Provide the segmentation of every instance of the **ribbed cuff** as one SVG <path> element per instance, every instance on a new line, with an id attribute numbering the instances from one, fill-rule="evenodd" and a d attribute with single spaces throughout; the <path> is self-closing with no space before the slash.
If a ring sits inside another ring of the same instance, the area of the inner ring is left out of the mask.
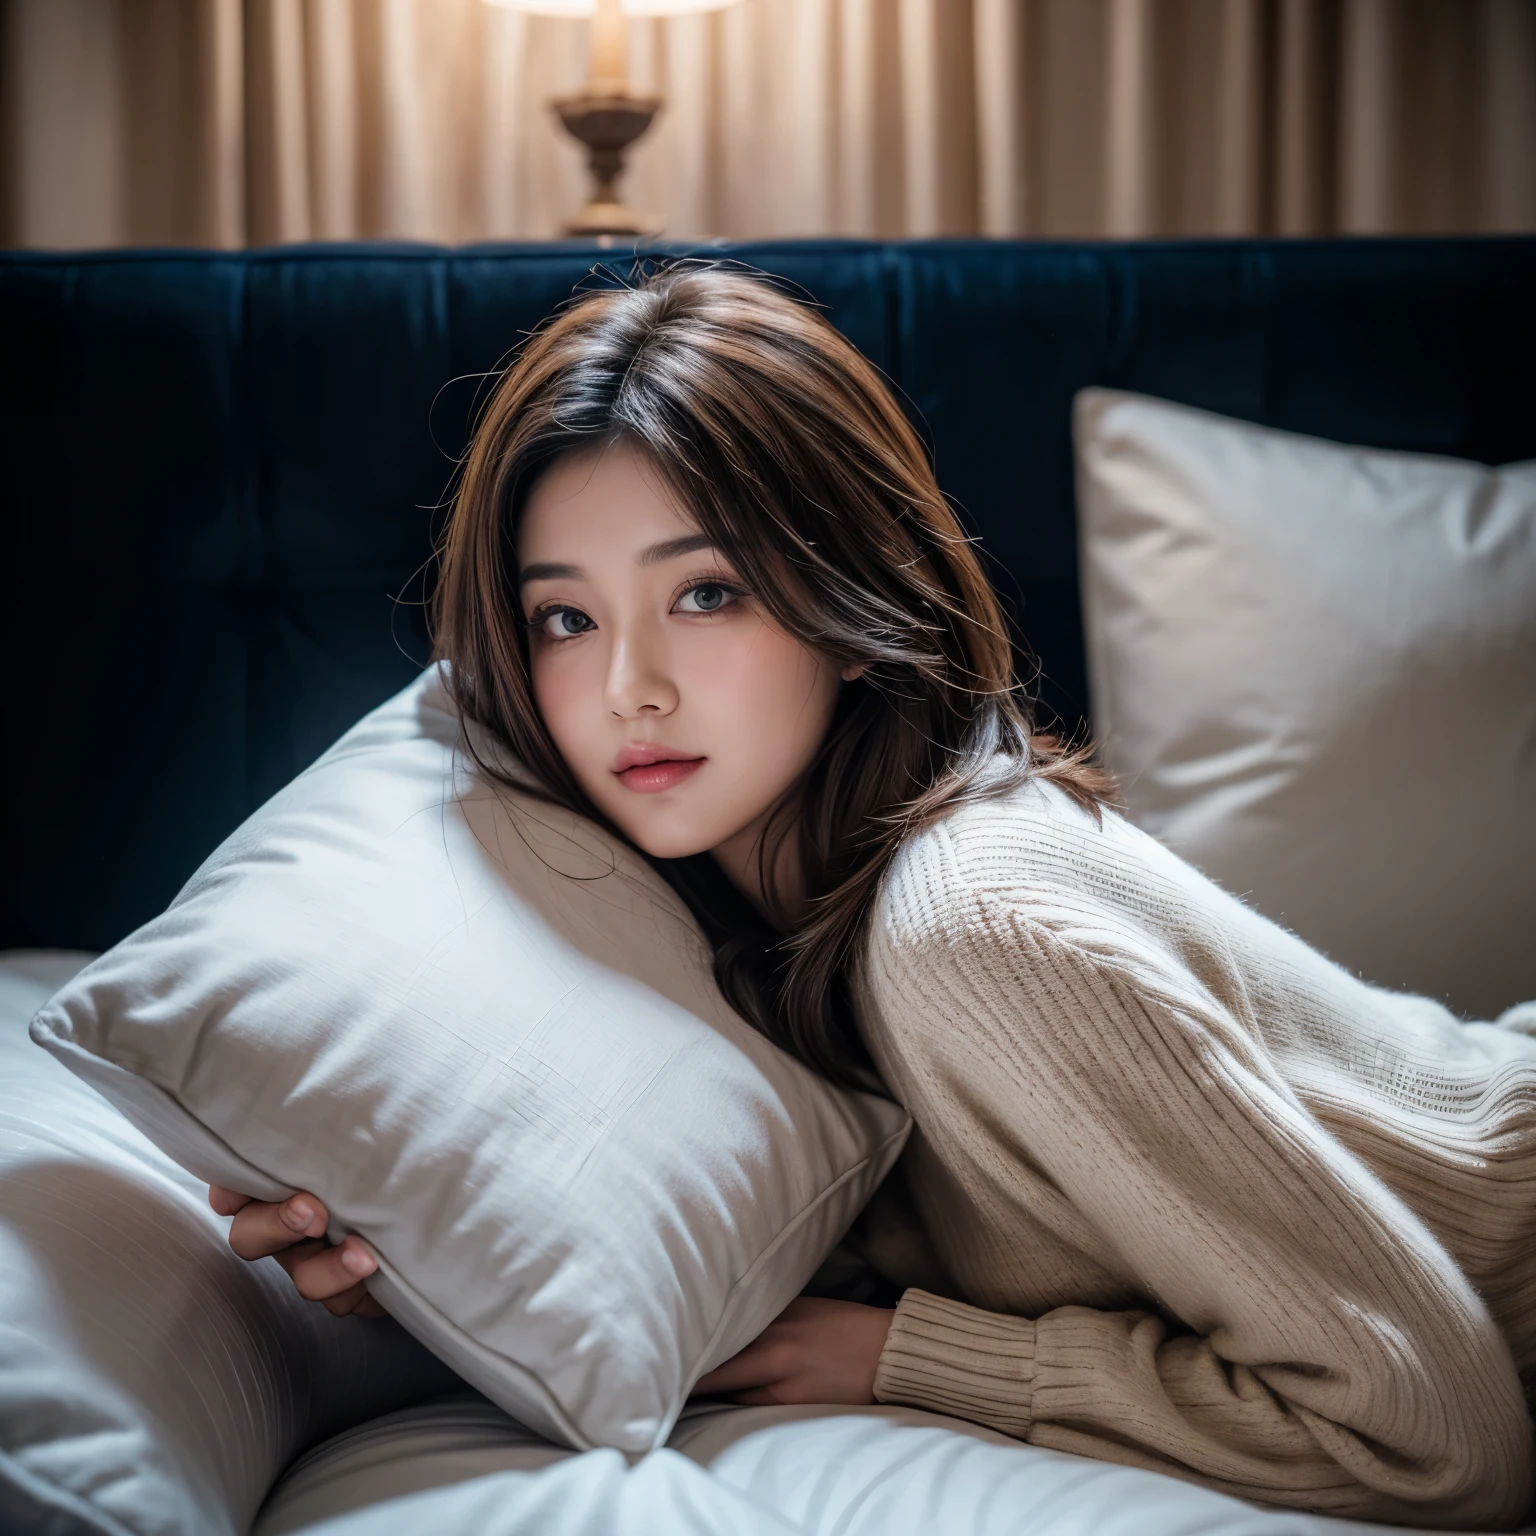
<path id="1" fill-rule="evenodd" d="M 1024 1438 L 1030 1426 L 1035 1374 L 1035 1322 L 982 1310 L 914 1288 L 903 1294 L 878 1365 L 874 1386 L 875 1401 L 918 1407 L 989 1426 L 1016 1438 Z"/>

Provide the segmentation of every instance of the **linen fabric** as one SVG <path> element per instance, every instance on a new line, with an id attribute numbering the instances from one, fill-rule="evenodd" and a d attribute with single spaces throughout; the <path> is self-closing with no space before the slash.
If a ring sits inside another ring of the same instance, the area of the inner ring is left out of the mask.
<path id="1" fill-rule="evenodd" d="M 915 1118 L 905 1177 L 946 1279 L 945 1294 L 914 1286 L 903 1297 L 878 1368 L 875 1396 L 977 1420 L 1038 1445 L 1190 1476 L 1230 1494 L 1344 1516 L 1449 1528 L 1510 1529 L 1532 1500 L 1532 1426 L 1522 1389 L 1536 1373 L 1536 1004 L 1508 1012 L 1498 1024 L 1464 1024 L 1434 1001 L 1370 987 L 1229 894 L 1110 809 L 1097 818 L 1038 779 L 1002 799 L 960 809 L 902 846 L 875 903 L 858 988 L 864 1034 L 881 1074 Z"/>
<path id="2" fill-rule="evenodd" d="M 1372 982 L 1428 994 L 1483 1018 L 1536 992 L 1536 461 L 1493 469 L 1463 460 L 1353 448 L 1237 422 L 1162 401 L 1096 388 L 1079 394 L 1075 412 L 1083 580 L 1096 733 L 1133 819 L 1225 886 Z"/>
<path id="3" fill-rule="evenodd" d="M 1146 1536 L 1367 1536 L 1386 1527 L 1255 1508 L 1193 1484 L 1136 1468 L 1118 1467 L 1021 1444 L 983 1427 L 908 1408 L 808 1406 L 690 1408 L 667 1443 L 628 1471 L 613 1452 L 572 1453 L 538 1440 L 482 1398 L 461 1392 L 382 1417 L 314 1449 L 287 1473 L 266 1503 L 251 1536 L 418 1536 L 421 1531 L 474 1531 L 479 1536 L 614 1536 L 620 1532 L 746 1536 L 793 1531 L 809 1536 Z"/>
<path id="4" fill-rule="evenodd" d="M 251 1536 L 421 1536 L 423 1532 L 470 1533 L 479 1536 L 731 1536 L 790 1536 L 797 1528 L 669 1449 L 654 1450 L 632 1466 L 612 1448 L 575 1453 L 539 1439 L 477 1394 L 451 1394 L 413 1410 L 394 1413 L 340 1436 L 300 1460 L 273 1491 Z"/>
<path id="5" fill-rule="evenodd" d="M 82 1082 L 29 1042 L 26 1023 L 38 1007 L 91 957 L 83 954 L 11 951 L 0 956 L 0 1530 L 54 1536 L 244 1536 L 271 1484 L 294 1457 L 325 1437 L 460 1383 L 393 1321 L 340 1319 L 301 1299 L 275 1261 L 245 1264 L 227 1248 L 227 1224 L 208 1208 L 205 1189 Z"/>
<path id="6" fill-rule="evenodd" d="M 331 1210 L 334 1237 L 357 1231 L 379 1256 L 369 1287 L 391 1313 L 465 1377 L 523 1422 L 560 1443 L 643 1451 L 661 1444 L 695 1379 L 753 1339 L 811 1277 L 899 1153 L 909 1122 L 893 1102 L 836 1090 L 765 1040 L 727 1007 L 714 984 L 710 951 L 679 898 L 627 844 L 530 794 L 504 790 L 474 766 L 497 756 L 487 739 L 466 743 L 437 667 L 362 722 L 226 842 L 163 915 L 88 968 L 36 1017 L 32 1034 L 193 1173 L 268 1200 L 311 1189 Z"/>

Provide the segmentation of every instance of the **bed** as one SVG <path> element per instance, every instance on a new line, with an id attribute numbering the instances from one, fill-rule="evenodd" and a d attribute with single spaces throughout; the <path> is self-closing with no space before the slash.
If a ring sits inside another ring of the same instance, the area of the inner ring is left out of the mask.
<path id="1" fill-rule="evenodd" d="M 217 1351 L 193 1290 L 172 1296 L 176 1243 L 221 1287 L 220 1230 L 193 1182 L 26 1040 L 27 1017 L 78 965 L 160 911 L 217 842 L 362 714 L 410 680 L 428 657 L 421 605 L 444 497 L 486 379 L 523 333 L 580 285 L 624 280 L 614 253 L 562 245 L 507 247 L 334 246 L 233 253 L 166 251 L 0 256 L 0 316 L 10 353 L 0 423 L 11 706 L 5 713 L 5 870 L 0 941 L 0 1526 L 48 1533 L 371 1533 L 870 1532 L 1318 1533 L 1369 1528 L 1240 1504 L 1176 1479 L 1025 1447 L 986 1430 L 906 1409 L 696 1409 L 681 1419 L 666 1449 L 631 1463 L 614 1451 L 570 1452 L 543 1442 L 424 1360 L 391 1368 L 397 1400 L 293 1410 L 238 1382 L 212 1402 L 177 1377 L 176 1350 Z M 1090 715 L 1069 420 L 1073 396 L 1089 385 L 1136 392 L 1295 433 L 1494 463 L 1536 458 L 1529 359 L 1536 354 L 1536 238 L 1087 245 L 991 242 L 798 242 L 708 249 L 802 286 L 892 379 L 933 443 L 940 480 L 972 525 L 1037 661 L 1041 709 L 1071 731 Z M 57 1404 L 94 1405 L 98 1436 L 138 1436 L 130 1477 L 48 1439 L 28 1396 L 41 1372 Z M 137 1226 L 123 1219 L 125 1190 L 145 1203 Z M 261 1305 L 291 1306 L 279 1274 Z"/>

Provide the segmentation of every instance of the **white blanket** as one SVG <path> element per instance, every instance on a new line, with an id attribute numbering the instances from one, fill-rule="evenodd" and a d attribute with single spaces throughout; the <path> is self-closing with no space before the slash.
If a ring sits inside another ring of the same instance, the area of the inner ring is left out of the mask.
<path id="1" fill-rule="evenodd" d="M 572 1453 L 543 1443 L 467 1391 L 375 1421 L 303 1457 L 272 1493 L 252 1536 L 432 1536 L 473 1531 L 478 1536 L 736 1536 L 1039 1536 L 1363 1536 L 1388 1529 L 1251 1506 L 1172 1478 L 1030 1447 L 958 1421 L 902 1408 L 724 1408 L 695 1413 L 679 1423 L 668 1447 L 630 1466 L 615 1452 Z"/>

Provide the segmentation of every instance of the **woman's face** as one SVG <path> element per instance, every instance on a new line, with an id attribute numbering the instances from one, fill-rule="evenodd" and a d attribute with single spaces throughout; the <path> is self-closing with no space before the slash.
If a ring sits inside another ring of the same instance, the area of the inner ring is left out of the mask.
<path id="1" fill-rule="evenodd" d="M 623 442 L 603 450 L 566 455 L 545 472 L 528 500 L 518 534 L 521 605 L 530 627 L 530 666 L 534 698 L 556 747 L 590 799 L 644 852 L 669 859 L 711 850 L 740 884 L 771 809 L 810 764 L 829 726 L 842 680 L 838 666 L 776 626 L 747 590 L 729 562 L 692 523 L 648 460 Z"/>

